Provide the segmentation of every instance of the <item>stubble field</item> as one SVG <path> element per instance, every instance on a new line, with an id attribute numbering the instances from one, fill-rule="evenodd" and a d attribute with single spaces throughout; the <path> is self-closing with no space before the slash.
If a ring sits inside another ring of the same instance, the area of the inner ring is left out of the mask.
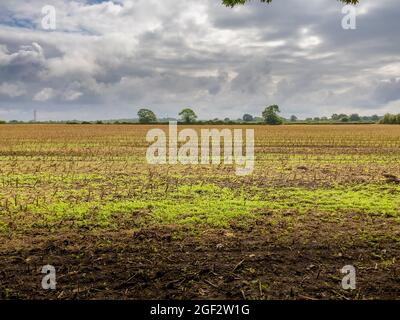
<path id="1" fill-rule="evenodd" d="M 153 126 L 131 125 L 4 125 L 0 126 L 0 298 L 101 299 L 199 299 L 367 299 L 400 298 L 400 126 L 368 125 L 344 125 L 238 126 L 239 129 L 253 128 L 255 132 L 255 169 L 252 175 L 238 177 L 233 166 L 175 165 L 151 166 L 146 163 L 146 133 Z M 57 273 L 57 290 L 46 291 L 41 288 L 41 267 L 47 264 L 55 266 Z M 357 289 L 350 291 L 342 290 L 340 269 L 346 265 L 354 265 L 357 271 Z"/>

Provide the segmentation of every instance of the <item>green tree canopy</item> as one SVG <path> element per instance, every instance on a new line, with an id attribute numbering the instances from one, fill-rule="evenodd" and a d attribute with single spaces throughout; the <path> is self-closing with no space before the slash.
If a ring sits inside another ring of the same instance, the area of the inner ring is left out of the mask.
<path id="1" fill-rule="evenodd" d="M 350 120 L 350 118 L 346 115 L 344 115 L 340 117 L 340 121 L 343 122 L 349 122 Z"/>
<path id="2" fill-rule="evenodd" d="M 148 109 L 140 109 L 138 112 L 139 122 L 145 124 L 157 122 L 157 118 L 153 111 L 152 111 Z"/>
<path id="3" fill-rule="evenodd" d="M 254 121 L 254 117 L 252 115 L 248 114 L 244 114 L 243 117 L 243 121 L 246 122 L 250 122 Z"/>
<path id="4" fill-rule="evenodd" d="M 385 115 L 381 121 L 382 124 L 400 124 L 400 114 L 396 115 L 392 114 L 385 114 Z"/>
<path id="5" fill-rule="evenodd" d="M 223 0 L 223 4 L 229 7 L 233 7 L 237 5 L 243 5 L 251 1 L 249 0 Z M 360 1 L 358 0 L 338 0 L 340 1 L 347 4 L 352 4 L 354 5 L 358 3 Z M 262 2 L 266 3 L 270 3 L 273 1 L 271 0 L 259 0 Z"/>
<path id="6" fill-rule="evenodd" d="M 278 105 L 273 105 L 266 107 L 262 114 L 262 116 L 264 120 L 265 123 L 272 125 L 279 125 L 283 123 L 283 121 L 281 117 L 279 117 L 278 113 L 280 113 L 280 110 Z"/>
<path id="7" fill-rule="evenodd" d="M 197 117 L 197 116 L 194 111 L 190 108 L 184 108 L 179 114 L 179 115 L 184 123 L 192 123 L 196 121 Z"/>
<path id="8" fill-rule="evenodd" d="M 371 120 L 377 122 L 379 120 L 379 116 L 377 115 L 372 115 L 371 118 Z"/>

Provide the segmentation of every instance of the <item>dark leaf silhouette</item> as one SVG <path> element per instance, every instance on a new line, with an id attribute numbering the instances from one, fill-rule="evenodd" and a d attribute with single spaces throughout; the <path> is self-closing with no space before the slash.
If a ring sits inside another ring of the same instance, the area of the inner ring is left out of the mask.
<path id="1" fill-rule="evenodd" d="M 223 4 L 227 5 L 225 6 L 233 7 L 237 5 L 243 5 L 248 2 L 250 2 L 250 0 L 223 0 Z M 360 1 L 358 0 L 337 0 L 339 1 L 348 4 L 352 4 L 354 5 L 358 3 Z M 271 0 L 259 0 L 262 2 L 266 3 L 270 3 L 273 1 Z"/>

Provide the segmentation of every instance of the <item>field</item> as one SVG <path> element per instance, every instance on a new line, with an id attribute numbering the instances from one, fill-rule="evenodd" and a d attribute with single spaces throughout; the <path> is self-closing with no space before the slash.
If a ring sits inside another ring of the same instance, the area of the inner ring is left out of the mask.
<path id="1" fill-rule="evenodd" d="M 0 125 L 0 298 L 99 299 L 103 298 L 150 299 L 377 299 L 400 298 L 400 180 L 400 126 L 370 125 L 331 125 L 255 126 L 255 169 L 252 175 L 238 177 L 233 166 L 179 165 L 150 166 L 146 162 L 146 133 L 152 126 L 126 125 L 33 125 Z M 41 267 L 47 264 L 54 265 L 57 271 L 57 290 L 47 292 L 41 288 Z M 355 265 L 357 272 L 357 288 L 351 291 L 343 290 L 341 268 L 346 265 Z"/>

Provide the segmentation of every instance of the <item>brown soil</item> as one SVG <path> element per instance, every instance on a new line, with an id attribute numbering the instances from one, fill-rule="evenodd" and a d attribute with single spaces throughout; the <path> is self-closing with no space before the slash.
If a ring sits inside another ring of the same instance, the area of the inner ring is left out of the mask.
<path id="1" fill-rule="evenodd" d="M 297 219 L 293 225 L 282 220 L 272 225 L 269 217 L 246 229 L 233 226 L 225 230 L 203 230 L 195 234 L 178 227 L 168 227 L 135 231 L 84 232 L 67 234 L 34 234 L 1 239 L 0 252 L 0 299 L 18 298 L 27 299 L 396 299 L 400 298 L 400 251 L 398 222 L 387 218 L 344 215 L 337 221 L 322 221 L 321 216 L 315 215 Z M 57 271 L 57 290 L 47 292 L 41 288 L 41 267 L 47 264 L 54 265 Z M 349 264 L 357 268 L 357 289 L 352 291 L 341 289 L 341 268 Z"/>

